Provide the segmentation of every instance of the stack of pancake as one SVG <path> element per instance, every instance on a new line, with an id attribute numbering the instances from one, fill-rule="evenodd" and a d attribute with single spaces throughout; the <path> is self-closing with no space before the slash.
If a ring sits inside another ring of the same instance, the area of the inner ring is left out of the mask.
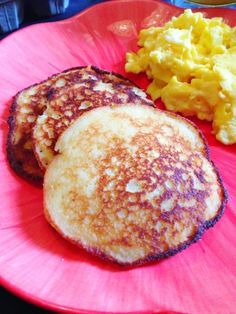
<path id="1" fill-rule="evenodd" d="M 125 265 L 142 264 L 175 254 L 200 238 L 204 230 L 214 225 L 223 212 L 227 196 L 218 172 L 210 158 L 206 142 L 202 134 L 195 125 L 180 116 L 156 109 L 143 91 L 128 80 L 118 75 L 89 66 L 69 70 L 54 76 L 44 82 L 25 89 L 16 95 L 9 120 L 10 128 L 7 151 L 10 163 L 13 169 L 21 175 L 36 182 L 41 182 L 44 176 L 44 212 L 49 223 L 65 238 L 103 259 Z"/>
<path id="2" fill-rule="evenodd" d="M 41 183 L 47 166 L 50 162 L 55 154 L 54 149 L 55 143 L 62 132 L 79 116 L 86 111 L 98 107 L 117 104 L 118 105 L 130 103 L 135 104 L 143 104 L 152 105 L 152 101 L 148 100 L 146 94 L 133 83 L 120 75 L 98 69 L 98 68 L 91 66 L 70 69 L 55 75 L 43 82 L 29 87 L 18 93 L 14 98 L 9 120 L 10 129 L 9 133 L 7 150 L 10 163 L 12 167 L 17 173 L 25 178 L 37 183 Z"/>

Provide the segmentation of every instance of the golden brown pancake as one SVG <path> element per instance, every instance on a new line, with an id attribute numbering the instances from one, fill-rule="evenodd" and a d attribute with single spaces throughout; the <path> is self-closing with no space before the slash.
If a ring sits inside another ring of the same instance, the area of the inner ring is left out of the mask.
<path id="1" fill-rule="evenodd" d="M 55 75 L 43 82 L 29 87 L 20 92 L 15 96 L 11 110 L 9 121 L 10 128 L 7 148 L 8 158 L 13 169 L 22 176 L 39 184 L 42 180 L 44 169 L 48 161 L 43 159 L 49 159 L 53 154 L 53 147 L 58 136 L 75 117 L 85 111 L 94 106 L 108 105 L 112 103 L 117 104 L 124 103 L 128 101 L 135 102 L 140 101 L 144 104 L 152 104 L 152 101 L 146 99 L 146 94 L 136 87 L 133 83 L 119 75 L 100 70 L 91 66 L 70 69 Z M 34 133 L 34 139 L 36 155 L 43 169 L 41 170 L 35 157 L 33 151 L 32 130 L 39 115 L 42 115 L 38 122 L 37 127 Z M 99 92 L 99 86 L 104 88 L 104 92 Z M 111 87 L 115 89 L 110 92 Z M 60 116 L 60 121 L 57 120 Z"/>
<path id="2" fill-rule="evenodd" d="M 33 144 L 31 136 L 32 129 L 38 115 L 42 114 L 47 105 L 48 100 L 50 97 L 50 92 L 52 88 L 57 88 L 57 81 L 61 78 L 66 79 L 69 83 L 70 77 L 73 73 L 80 71 L 80 67 L 75 69 L 71 69 L 61 73 L 57 74 L 38 84 L 33 85 L 21 91 L 15 96 L 10 110 L 9 125 L 9 131 L 7 147 L 8 158 L 11 166 L 16 173 L 25 178 L 36 183 L 42 182 L 43 174 L 33 153 Z"/>
<path id="3" fill-rule="evenodd" d="M 182 117 L 147 106 L 124 105 L 124 106 L 103 107 L 91 110 L 78 118 L 60 137 L 56 145 L 57 156 L 53 159 L 46 172 L 44 182 L 44 207 L 47 220 L 63 237 L 103 259 L 125 265 L 141 264 L 170 256 L 182 250 L 200 238 L 204 230 L 214 225 L 223 212 L 227 197 L 219 175 L 209 156 L 206 142 L 201 133 L 192 123 Z"/>
<path id="4" fill-rule="evenodd" d="M 153 105 L 153 102 L 147 99 L 147 95 L 140 89 L 136 87 L 133 83 L 119 75 L 99 70 L 93 67 L 87 67 L 80 71 L 79 79 L 72 79 L 74 82 L 69 88 L 66 84 L 66 80 L 60 78 L 60 89 L 56 91 L 51 90 L 50 100 L 45 111 L 37 119 L 32 136 L 35 150 L 35 156 L 44 172 L 55 155 L 54 147 L 57 140 L 61 133 L 80 115 L 87 111 L 97 107 L 105 106 L 129 104 L 140 104 Z"/>

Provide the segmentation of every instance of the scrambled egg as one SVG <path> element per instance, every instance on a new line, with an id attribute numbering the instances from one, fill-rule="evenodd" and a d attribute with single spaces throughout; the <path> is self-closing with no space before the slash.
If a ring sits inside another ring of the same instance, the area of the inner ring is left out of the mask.
<path id="1" fill-rule="evenodd" d="M 153 27 L 146 29 L 140 31 L 138 44 L 140 48 L 137 53 L 129 52 L 126 56 L 127 60 L 125 68 L 127 72 L 131 72 L 136 73 L 145 72 L 152 81 L 147 90 L 154 101 L 160 97 L 168 110 L 179 112 L 186 116 L 191 116 L 196 115 L 199 119 L 213 121 L 213 131 L 217 139 L 225 144 L 231 144 L 236 143 L 236 27 L 232 28 L 223 22 L 222 18 L 215 18 L 209 19 L 204 17 L 202 13 L 194 13 L 190 10 L 185 10 L 183 14 L 178 17 L 173 17 L 171 21 L 167 23 L 162 27 Z"/>

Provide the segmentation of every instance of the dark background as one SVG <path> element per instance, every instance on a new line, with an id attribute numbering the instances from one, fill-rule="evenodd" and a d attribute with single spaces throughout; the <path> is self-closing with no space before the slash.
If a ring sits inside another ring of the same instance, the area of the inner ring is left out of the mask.
<path id="1" fill-rule="evenodd" d="M 24 15 L 24 19 L 22 23 L 20 24 L 20 28 L 22 28 L 29 25 L 37 23 L 55 21 L 65 19 L 75 15 L 79 12 L 88 7 L 98 3 L 100 2 L 104 2 L 104 0 L 70 0 L 69 6 L 63 14 L 53 16 L 45 18 L 40 18 L 35 15 L 32 11 L 27 3 L 29 1 L 35 1 L 33 0 L 25 0 Z M 4 33 L 6 34 L 0 34 L 0 39 L 2 39 L 8 35 L 10 34 L 8 33 Z"/>
<path id="2" fill-rule="evenodd" d="M 18 298 L 7 291 L 3 288 L 0 287 L 0 314 L 37 314 L 54 313 L 48 310 L 44 310 L 28 303 Z M 27 5 L 25 5 L 25 15 L 23 23 L 20 26 L 20 28 L 36 23 L 55 21 L 65 19 L 77 14 L 77 13 L 90 6 L 103 1 L 101 0 L 70 0 L 69 7 L 66 9 L 65 13 L 47 18 L 40 18 L 35 16 L 29 9 Z M 1 34 L 0 39 L 2 39 L 10 33 L 6 34 Z"/>

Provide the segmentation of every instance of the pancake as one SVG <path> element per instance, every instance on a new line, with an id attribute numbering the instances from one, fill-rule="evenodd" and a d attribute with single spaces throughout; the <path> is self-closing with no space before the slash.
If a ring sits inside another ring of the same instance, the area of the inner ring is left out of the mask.
<path id="1" fill-rule="evenodd" d="M 11 167 L 20 175 L 36 183 L 42 183 L 44 171 L 47 162 L 43 158 L 50 159 L 53 155 L 53 147 L 58 136 L 70 121 L 83 111 L 88 110 L 89 104 L 89 100 L 93 101 L 89 106 L 99 106 L 113 103 L 117 104 L 129 101 L 137 102 L 137 100 L 144 104 L 152 104 L 152 101 L 146 99 L 146 94 L 127 79 L 119 75 L 97 69 L 91 66 L 70 69 L 55 75 L 43 82 L 29 87 L 18 93 L 14 98 L 10 113 L 9 122 L 10 127 L 7 148 L 8 157 Z M 34 133 L 34 138 L 36 155 L 43 169 L 42 171 L 34 154 L 34 147 L 32 137 L 32 130 L 34 127 L 37 119 L 41 114 L 37 127 Z M 99 88 L 108 89 L 108 94 L 105 92 L 99 92 Z M 111 86 L 115 89 L 110 93 Z M 67 115 L 72 112 L 72 116 Z M 60 115 L 60 121 L 57 120 Z M 99 94 L 97 99 L 96 94 Z M 78 109 L 79 105 L 81 109 Z"/>
<path id="2" fill-rule="evenodd" d="M 66 85 L 66 80 L 60 79 L 60 90 L 50 89 L 50 100 L 45 111 L 38 118 L 33 131 L 33 138 L 35 155 L 43 171 L 46 169 L 55 155 L 54 147 L 57 140 L 61 133 L 80 115 L 93 108 L 104 106 L 130 104 L 128 103 L 153 105 L 152 101 L 147 99 L 147 95 L 142 90 L 138 88 L 130 81 L 119 75 L 112 73 L 100 70 L 94 67 L 88 67 L 81 71 L 79 76 L 75 72 L 76 79 L 72 78 L 74 83 L 68 88 Z"/>
<path id="3" fill-rule="evenodd" d="M 161 259 L 177 253 L 198 240 L 204 231 L 215 224 L 222 214 L 227 200 L 227 195 L 218 172 L 209 156 L 206 142 L 200 131 L 189 121 L 177 115 L 143 105 L 126 105 L 122 106 L 104 107 L 91 110 L 78 118 L 60 137 L 56 145 L 57 155 L 46 170 L 44 181 L 44 212 L 49 223 L 65 238 L 102 259 L 124 265 L 136 265 Z"/>
<path id="4" fill-rule="evenodd" d="M 61 73 L 57 74 L 38 84 L 33 85 L 21 91 L 14 97 L 10 111 L 10 115 L 8 120 L 9 126 L 9 130 L 7 146 L 7 152 L 10 165 L 17 174 L 33 182 L 38 183 L 42 183 L 43 174 L 34 155 L 33 148 L 33 144 L 31 136 L 32 129 L 35 123 L 37 116 L 43 113 L 44 109 L 46 108 L 50 93 L 51 88 L 58 88 L 57 82 L 61 77 L 69 83 L 72 74 L 80 71 L 80 67 L 76 69 L 71 69 Z"/>

